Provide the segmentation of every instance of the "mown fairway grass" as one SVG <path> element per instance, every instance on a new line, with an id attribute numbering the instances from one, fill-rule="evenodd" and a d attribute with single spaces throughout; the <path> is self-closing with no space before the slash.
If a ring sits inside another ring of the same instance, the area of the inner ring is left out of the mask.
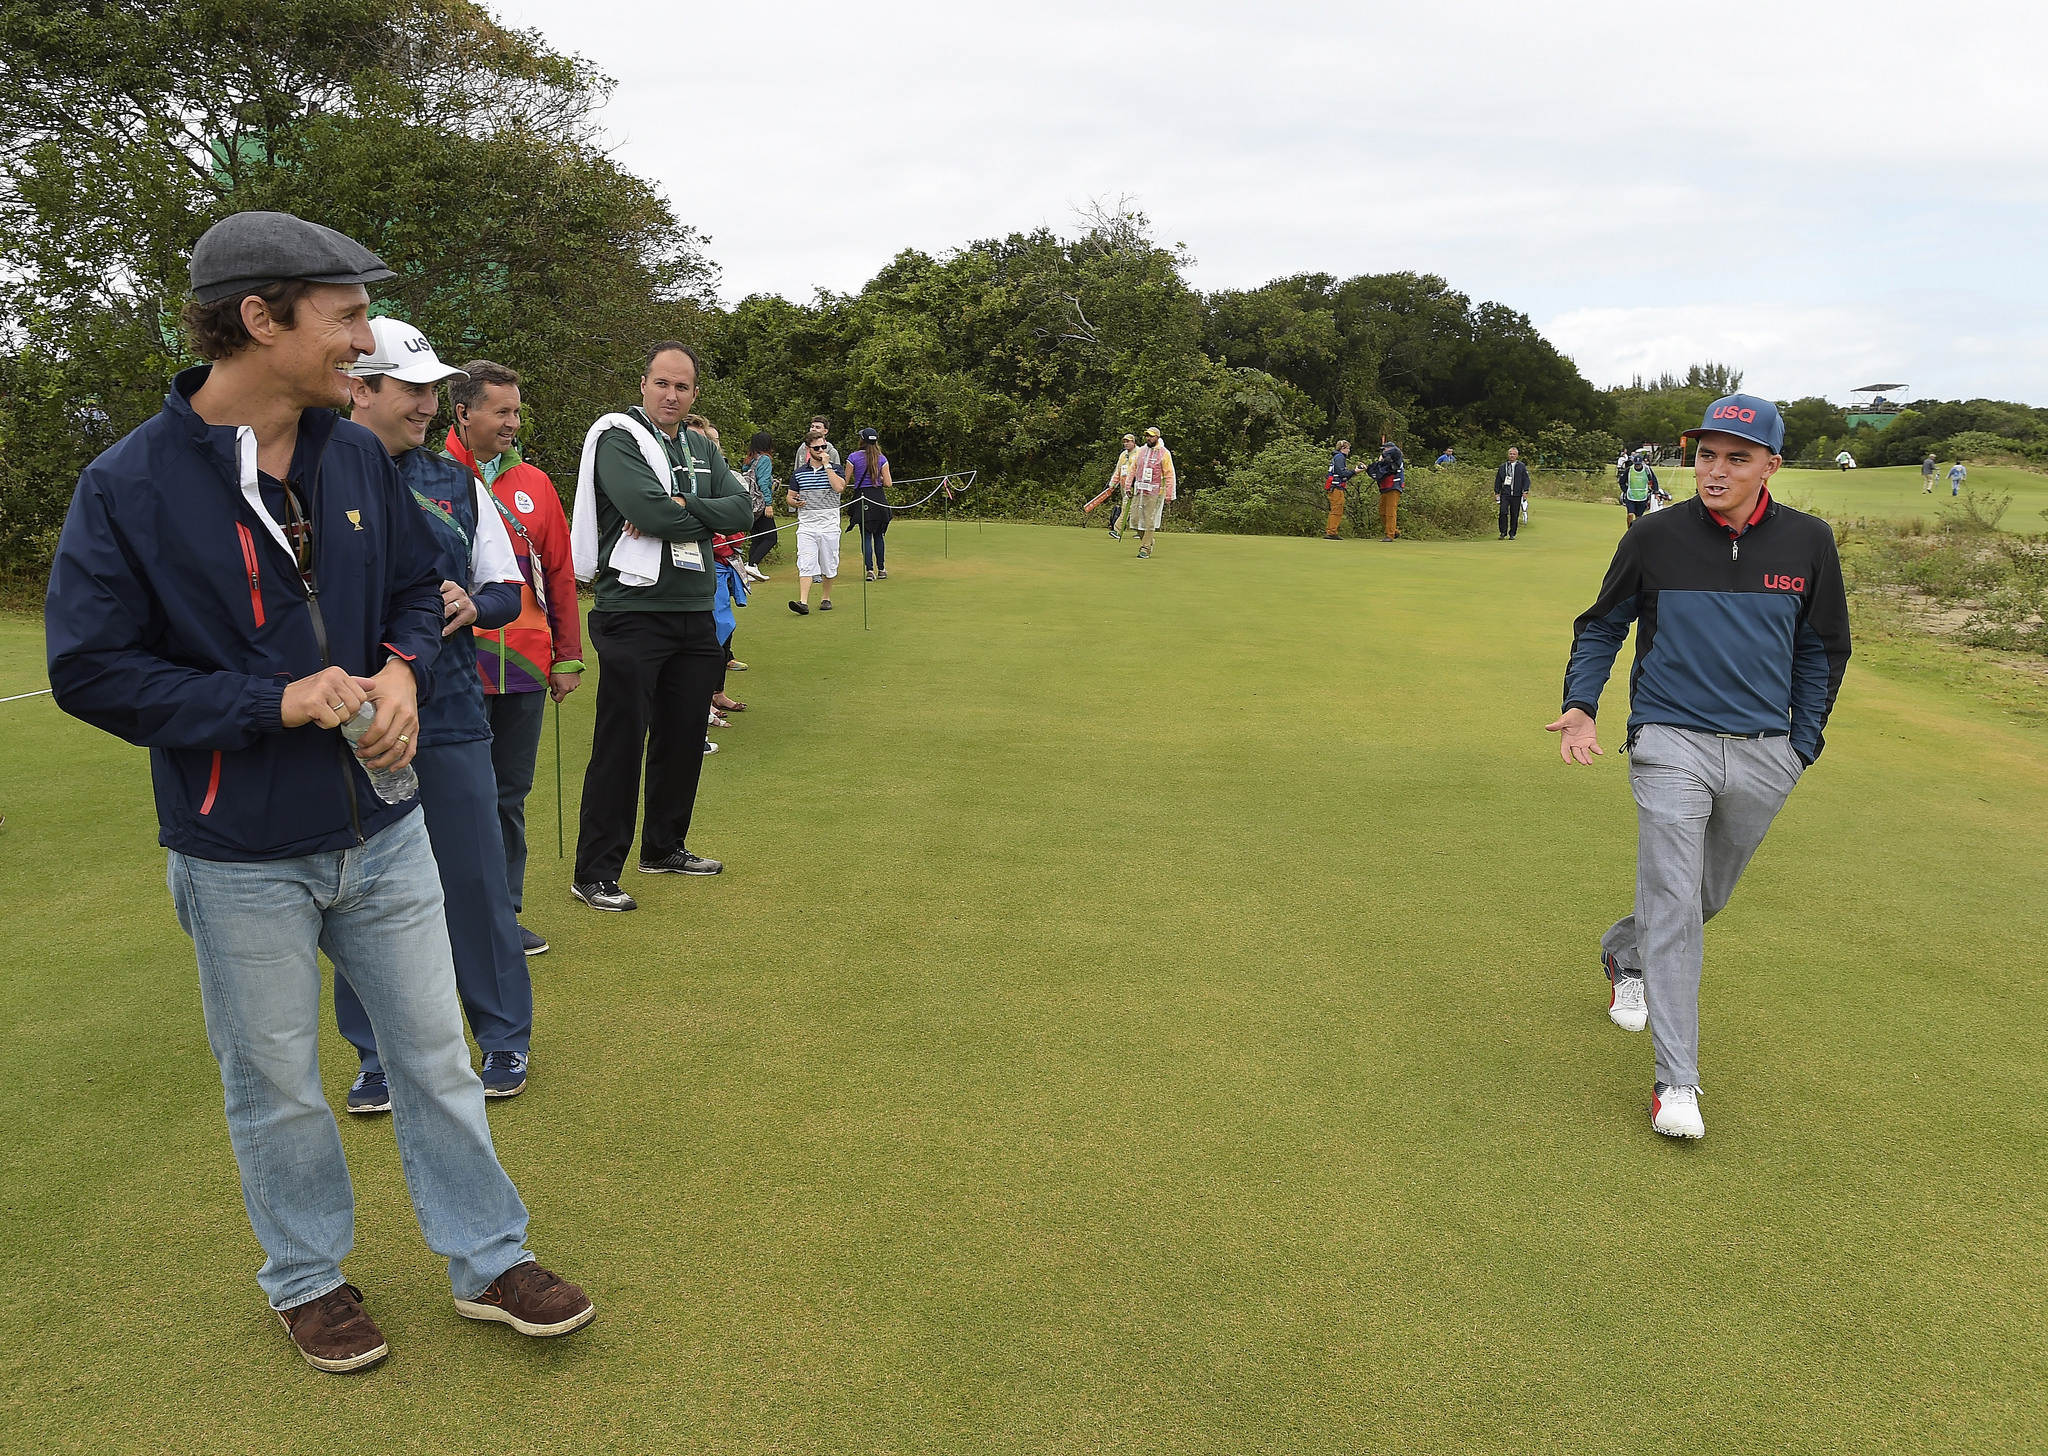
<path id="1" fill-rule="evenodd" d="M 1926 494 L 1918 466 L 1862 468 L 1851 471 L 1797 469 L 1783 471 L 1772 485 L 1784 499 L 1838 521 L 1859 519 L 1904 521 L 1919 517 L 1934 529 L 1944 509 L 1953 505 L 1946 473 L 1952 461 L 1940 460 L 1933 494 Z M 1986 503 L 2006 494 L 2012 498 L 2000 526 L 2008 532 L 2039 533 L 2048 528 L 2041 514 L 2048 506 L 2048 474 L 2007 467 L 1971 465 L 1965 487 Z M 1680 467 L 1678 496 L 1692 495 L 1691 472 Z"/>
<path id="2" fill-rule="evenodd" d="M 1607 1024 L 1594 938 L 1631 900 L 1633 825 L 1613 687 L 1602 764 L 1567 772 L 1547 738 L 1571 616 L 1592 596 L 1616 526 L 1613 508 L 1542 501 L 1521 541 L 1426 545 L 1168 536 L 1150 563 L 1096 531 L 1003 527 L 898 525 L 867 633 L 851 577 L 830 617 L 787 613 L 788 564 L 741 619 L 744 714 L 709 765 L 693 846 L 730 864 L 715 881 L 631 876 L 641 912 L 603 917 L 572 906 L 553 842 L 552 743 L 544 744 L 527 920 L 547 933 L 532 1089 L 490 1113 L 502 1154 L 532 1206 L 535 1249 L 595 1292 L 599 1321 L 554 1344 L 459 1320 L 407 1207 L 387 1120 L 345 1120 L 361 1213 L 349 1276 L 366 1289 L 395 1353 L 364 1376 L 318 1376 L 292 1352 L 260 1297 L 186 944 L 165 897 L 143 755 L 36 702 L 8 704 L 0 801 L 0 1057 L 10 1088 L 0 1187 L 0 1448 L 28 1451 L 1546 1452 L 2017 1451 L 2048 1443 L 2042 1196 L 2045 728 L 1890 647 L 1854 664 L 1824 760 L 1799 789 L 1708 944 L 1704 1144 L 1669 1144 L 1647 1128 L 1650 1045 Z M 0 627 L 0 690 L 40 686 L 40 630 L 19 618 Z M 592 702 L 579 694 L 564 715 L 571 820 Z M 338 1109 L 353 1065 L 329 1028 L 325 1079 Z"/>

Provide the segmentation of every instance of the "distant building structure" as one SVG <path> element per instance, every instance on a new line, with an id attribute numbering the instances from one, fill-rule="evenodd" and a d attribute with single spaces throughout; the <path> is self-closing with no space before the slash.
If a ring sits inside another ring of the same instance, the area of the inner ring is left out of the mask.
<path id="1" fill-rule="evenodd" d="M 1852 395 L 1868 397 L 1852 402 L 1845 412 L 1848 428 L 1852 431 L 1863 428 L 1881 431 L 1889 426 L 1906 407 L 1886 397 L 1908 387 L 1902 383 L 1880 383 L 1851 390 Z"/>

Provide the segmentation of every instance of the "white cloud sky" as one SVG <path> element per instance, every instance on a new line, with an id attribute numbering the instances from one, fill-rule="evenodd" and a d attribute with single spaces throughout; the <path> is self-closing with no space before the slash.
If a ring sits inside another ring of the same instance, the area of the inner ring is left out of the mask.
<path id="1" fill-rule="evenodd" d="M 1199 287 L 1245 287 L 1296 272 L 1426 271 L 1527 313 L 1601 385 L 1713 358 L 1739 366 L 1759 393 L 1843 397 L 1868 377 L 1909 381 L 1909 395 L 2048 400 L 2048 91 L 2037 72 L 2048 47 L 2048 8 L 2038 4 L 1781 1 L 1768 7 L 1606 0 L 1435 3 L 1087 4 L 988 7 L 767 0 L 728 6 L 503 0 L 496 13 L 590 59 L 620 83 L 603 120 L 622 164 L 662 185 L 682 218 L 710 234 L 727 295 L 855 290 L 905 246 L 932 252 L 1042 224 L 1069 232 L 1086 200 L 1128 195 L 1151 216 L 1160 239 L 1190 245 Z"/>

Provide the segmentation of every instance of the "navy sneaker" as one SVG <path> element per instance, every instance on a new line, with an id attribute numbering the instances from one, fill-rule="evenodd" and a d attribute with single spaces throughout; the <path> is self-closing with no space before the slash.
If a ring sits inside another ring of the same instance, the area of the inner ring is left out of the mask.
<path id="1" fill-rule="evenodd" d="M 529 1053 L 509 1051 L 495 1051 L 485 1053 L 481 1074 L 486 1098 L 499 1098 L 515 1096 L 522 1092 L 526 1084 L 529 1059 Z"/>
<path id="2" fill-rule="evenodd" d="M 351 1086 L 347 1095 L 346 1110 L 352 1114 L 388 1113 L 391 1109 L 387 1073 L 380 1071 L 363 1071 Z"/>
<path id="3" fill-rule="evenodd" d="M 520 924 L 518 929 L 524 955 L 528 957 L 533 957 L 546 953 L 550 948 L 549 944 L 543 937 Z"/>

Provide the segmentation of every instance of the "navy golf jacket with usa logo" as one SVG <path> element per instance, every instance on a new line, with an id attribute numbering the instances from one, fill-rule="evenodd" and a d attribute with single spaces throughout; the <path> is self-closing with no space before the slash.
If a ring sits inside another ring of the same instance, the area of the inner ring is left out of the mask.
<path id="1" fill-rule="evenodd" d="M 1564 706 L 1594 715 L 1617 653 L 1636 623 L 1636 654 L 1630 681 L 1629 739 L 1646 723 L 1740 735 L 1789 734 L 1793 748 L 1808 765 L 1817 758 L 1851 651 L 1846 594 L 1832 530 L 1825 521 L 1777 503 L 1765 494 L 1758 512 L 1738 538 L 1697 498 L 1642 517 L 1623 534 L 1596 603 L 1578 618 L 1563 691 Z"/>

